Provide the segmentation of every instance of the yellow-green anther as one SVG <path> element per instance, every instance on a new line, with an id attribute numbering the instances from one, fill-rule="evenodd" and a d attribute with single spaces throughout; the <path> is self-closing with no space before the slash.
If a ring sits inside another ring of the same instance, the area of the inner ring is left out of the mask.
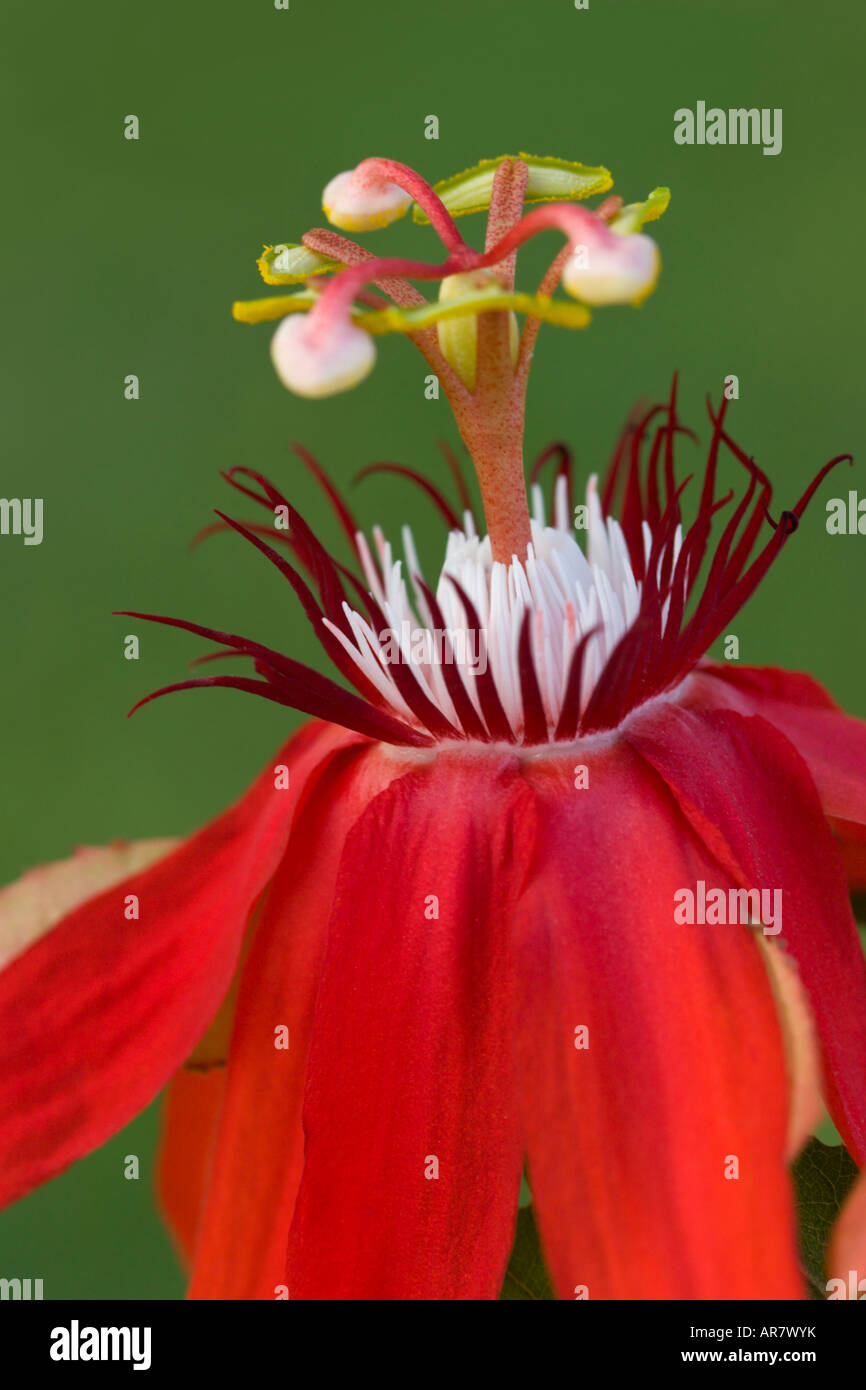
<path id="1" fill-rule="evenodd" d="M 630 235 L 639 231 L 645 223 L 655 220 L 665 212 L 670 202 L 670 190 L 665 187 L 658 187 L 652 191 L 645 201 L 633 203 L 622 207 L 609 223 L 610 229 L 620 235 Z"/>
<path id="2" fill-rule="evenodd" d="M 262 278 L 266 284 L 276 285 L 302 282 L 312 276 L 343 269 L 343 263 L 309 250 L 301 244 L 284 243 L 265 247 L 257 263 Z"/>
<path id="3" fill-rule="evenodd" d="M 435 184 L 434 189 L 452 216 L 456 217 L 488 208 L 497 167 L 507 159 L 519 158 L 529 167 L 525 202 L 582 199 L 607 190 L 612 186 L 612 177 L 607 169 L 553 158 L 538 157 L 522 153 L 518 156 L 503 156 L 483 162 Z M 413 219 L 418 223 L 427 223 L 427 218 L 417 204 L 413 206 Z"/>

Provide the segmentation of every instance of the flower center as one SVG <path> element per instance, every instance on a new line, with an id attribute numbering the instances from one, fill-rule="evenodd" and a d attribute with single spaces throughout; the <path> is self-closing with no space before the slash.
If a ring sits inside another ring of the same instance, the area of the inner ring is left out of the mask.
<path id="1" fill-rule="evenodd" d="M 358 539 L 358 554 L 364 576 L 388 625 L 380 629 L 348 604 L 343 605 L 351 636 L 327 619 L 326 624 L 357 668 L 400 718 L 415 722 L 415 715 L 402 692 L 400 678 L 408 668 L 431 702 L 451 726 L 464 729 L 466 703 L 458 697 L 455 675 L 480 722 L 485 720 L 484 676 L 495 691 L 506 726 L 501 732 L 509 742 L 522 743 L 531 727 L 534 742 L 553 740 L 569 694 L 569 680 L 577 652 L 583 651 L 582 669 L 575 696 L 578 713 L 582 713 L 611 654 L 640 611 L 641 583 L 635 579 L 622 529 L 614 518 L 603 519 L 595 476 L 589 482 L 586 495 L 587 547 L 585 555 L 572 531 L 567 479 L 561 474 L 555 486 L 552 524 L 546 525 L 542 489 L 533 487 L 533 516 L 526 560 L 495 560 L 490 537 L 477 535 L 471 513 L 466 513 L 463 529 L 449 532 L 443 568 L 433 594 L 425 583 L 410 527 L 403 528 L 403 558 L 396 557 L 380 530 L 374 531 L 378 566 L 362 535 Z M 648 562 L 652 538 L 647 532 L 646 557 Z"/>
<path id="2" fill-rule="evenodd" d="M 533 484 L 534 513 L 525 559 L 498 560 L 490 537 L 480 538 L 460 465 L 448 454 L 466 513 L 462 525 L 446 498 L 428 480 L 397 464 L 377 464 L 365 470 L 406 474 L 420 484 L 448 520 L 450 532 L 442 571 L 434 591 L 422 576 L 410 529 L 403 530 L 403 559 L 396 559 L 379 529 L 372 551 L 331 479 L 301 445 L 296 450 L 327 494 L 360 563 L 361 578 L 327 552 L 300 515 L 263 475 L 239 466 L 225 475 L 230 485 L 268 510 L 269 524 L 243 523 L 224 515 L 207 532 L 229 528 L 247 538 L 289 581 L 324 650 L 350 689 L 260 642 L 184 620 L 135 612 L 127 615 L 165 623 L 216 641 L 220 649 L 199 661 L 238 657 L 251 660 L 256 674 L 196 677 L 156 691 L 138 704 L 175 690 L 214 686 L 242 690 L 348 727 L 381 742 L 418 749 L 458 740 L 530 748 L 565 744 L 616 729 L 635 708 L 678 687 L 754 591 L 796 527 L 823 477 L 849 455 L 839 455 L 822 468 L 791 510 L 772 521 L 770 481 L 727 433 L 726 400 L 712 417 L 713 433 L 695 518 L 684 530 L 679 501 L 689 479 L 677 485 L 673 445 L 679 433 L 675 381 L 669 403 L 631 418 L 618 441 L 601 494 L 593 477 L 574 517 L 588 534 L 585 554 L 572 535 L 570 451 L 554 445 L 534 463 L 531 478 L 557 453 L 561 468 L 553 492 L 552 525 L 546 524 L 540 490 Z M 711 552 L 708 543 L 716 514 L 731 507 L 735 492 L 716 498 L 716 471 L 723 446 L 745 471 L 748 482 Z M 291 517 L 290 530 L 275 532 L 274 516 Z M 274 548 L 281 540 L 299 569 Z M 620 492 L 619 520 L 612 514 Z"/>

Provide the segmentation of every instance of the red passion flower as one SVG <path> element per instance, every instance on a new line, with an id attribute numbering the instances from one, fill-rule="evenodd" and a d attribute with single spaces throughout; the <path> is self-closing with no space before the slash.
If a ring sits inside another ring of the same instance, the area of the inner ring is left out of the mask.
<path id="1" fill-rule="evenodd" d="M 866 1158 L 866 974 L 848 890 L 866 884 L 866 731 L 807 675 L 709 662 L 705 656 L 790 541 L 830 461 L 790 509 L 776 512 L 769 478 L 732 437 L 726 401 L 710 409 L 709 447 L 700 477 L 681 477 L 676 382 L 666 404 L 632 413 L 605 476 L 575 496 L 569 448 L 551 445 L 524 477 L 523 414 L 528 370 L 541 321 L 582 328 L 593 306 L 639 303 L 654 287 L 660 256 L 643 227 L 667 208 L 667 189 L 637 204 L 581 202 L 611 186 L 606 169 L 524 155 L 487 161 L 433 188 L 406 166 L 374 158 L 332 180 L 323 197 L 329 220 L 342 230 L 373 229 L 406 214 L 433 226 L 446 250 L 442 264 L 380 258 L 329 229 L 265 251 L 259 263 L 266 282 L 295 290 L 234 308 L 241 321 L 280 319 L 271 353 L 282 381 L 299 393 L 323 396 L 355 384 L 372 367 L 377 336 L 408 334 L 450 402 L 476 472 L 481 511 L 452 451 L 455 505 L 428 479 L 392 464 L 373 466 L 414 477 L 449 528 L 440 575 L 426 581 L 408 527 L 399 558 L 378 529 L 371 545 L 319 463 L 297 446 L 343 526 L 352 562 L 334 558 L 278 488 L 254 469 L 231 468 L 227 482 L 264 511 L 248 523 L 217 513 L 289 582 L 336 678 L 254 640 L 178 618 L 136 613 L 216 642 L 208 658 L 243 658 L 246 674 L 199 675 L 169 687 L 243 690 L 311 716 L 238 803 L 184 842 L 119 843 L 32 871 L 0 893 L 0 1199 L 12 1202 L 106 1140 L 169 1083 L 159 1175 L 163 1208 L 190 1266 L 193 1299 L 494 1299 L 502 1288 L 525 1173 L 552 1286 L 561 1299 L 804 1298 L 789 1168 L 826 1105 L 858 1165 Z M 829 1262 L 841 1271 L 866 1266 L 866 1211 L 860 1186 L 839 1219 Z M 516 250 L 549 229 L 566 239 L 535 295 L 515 290 Z M 467 245 L 454 219 L 487 209 L 485 250 Z M 425 299 L 412 282 L 439 282 L 438 298 Z M 723 463 L 736 481 L 723 493 L 716 477 Z"/>

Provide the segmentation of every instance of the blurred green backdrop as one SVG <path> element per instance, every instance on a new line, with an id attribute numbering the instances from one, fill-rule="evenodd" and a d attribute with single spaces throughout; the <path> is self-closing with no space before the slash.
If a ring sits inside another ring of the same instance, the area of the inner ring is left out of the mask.
<path id="1" fill-rule="evenodd" d="M 853 711 L 865 716 L 862 592 L 866 538 L 827 536 L 823 501 L 865 483 L 862 409 L 863 9 L 849 0 L 594 0 L 582 11 L 571 0 L 295 1 L 283 12 L 269 0 L 121 5 L 105 0 L 50 8 L 5 0 L 0 85 L 6 150 L 3 496 L 44 497 L 43 545 L 0 536 L 4 605 L 2 881 L 77 844 L 189 831 L 238 796 L 294 722 L 277 708 L 225 691 L 161 701 L 127 723 L 124 713 L 140 694 L 182 676 L 201 645 L 186 635 L 110 617 L 112 608 L 138 607 L 235 629 L 316 661 L 314 646 L 286 585 L 237 538 L 218 537 L 190 558 L 186 543 L 229 494 L 216 472 L 237 462 L 264 468 L 335 544 L 338 536 L 313 485 L 286 451 L 290 438 L 304 440 L 343 481 L 365 462 L 388 457 L 440 473 L 436 436 L 457 440 L 444 403 L 423 399 L 424 364 L 404 340 L 382 340 L 377 371 L 358 391 L 322 404 L 289 397 L 268 365 L 269 329 L 234 325 L 229 302 L 260 292 L 254 261 L 263 241 L 293 240 L 322 220 L 318 195 L 327 178 L 370 154 L 389 154 L 438 179 L 483 157 L 521 150 L 607 164 L 627 201 L 669 183 L 674 201 L 657 230 L 665 263 L 660 287 L 642 310 L 600 311 L 588 334 L 543 330 L 529 399 L 528 452 L 559 436 L 575 443 L 582 476 L 603 462 L 626 409 L 637 396 L 666 393 L 673 367 L 681 368 L 684 416 L 706 436 L 703 396 L 736 372 L 742 396 L 732 408 L 734 432 L 775 480 L 780 505 L 790 504 L 826 457 L 850 449 L 858 466 L 827 485 L 796 540 L 737 624 L 743 661 L 809 668 Z M 155 1109 L 101 1151 L 0 1217 L 0 1274 L 44 1277 L 46 1297 L 178 1298 L 184 1286 L 150 1201 Z M 773 159 L 756 147 L 677 147 L 672 113 L 701 99 L 709 105 L 784 108 L 784 151 Z M 365 523 L 414 520 L 429 565 L 441 541 L 437 523 L 404 482 L 359 489 L 357 507 Z M 380 236 L 378 246 L 432 253 L 432 235 L 403 221 Z M 139 632 L 141 660 L 123 660 L 122 636 Z M 123 1179 L 124 1154 L 141 1155 L 141 1181 Z M 125 374 L 140 376 L 141 400 L 124 400 Z M 139 142 L 122 138 L 125 115 L 140 117 Z M 424 140 L 426 115 L 439 116 L 439 141 Z"/>

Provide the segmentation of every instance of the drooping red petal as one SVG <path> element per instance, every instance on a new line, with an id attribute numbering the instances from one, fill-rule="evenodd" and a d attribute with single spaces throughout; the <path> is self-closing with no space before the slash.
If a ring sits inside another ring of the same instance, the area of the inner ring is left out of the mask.
<path id="1" fill-rule="evenodd" d="M 787 737 L 761 717 L 744 717 L 730 710 L 692 711 L 660 703 L 638 714 L 628 727 L 627 738 L 662 775 L 692 823 L 713 852 L 743 886 L 782 889 L 783 916 L 782 937 L 797 962 L 817 1025 L 824 1055 L 828 1105 L 845 1142 L 861 1164 L 866 1156 L 866 967 L 850 906 L 844 872 L 808 767 Z"/>
<path id="2" fill-rule="evenodd" d="M 537 796 L 538 851 L 518 917 L 518 974 L 522 989 L 520 1086 L 527 1133 L 529 1176 L 547 1262 L 559 1297 L 601 1299 L 799 1298 L 803 1292 L 796 1262 L 792 1200 L 785 1168 L 789 1092 L 782 1041 L 770 986 L 756 943 L 745 926 L 678 925 L 674 919 L 674 893 L 703 881 L 725 889 L 729 882 L 688 826 L 661 780 L 626 745 L 593 741 L 573 757 L 589 768 L 589 787 L 576 791 L 570 764 L 560 757 L 525 765 Z"/>
<path id="3" fill-rule="evenodd" d="M 498 1297 L 513 1237 L 522 1160 L 513 1071 L 513 979 L 508 922 L 531 848 L 531 812 L 514 771 L 515 760 L 493 753 L 473 758 L 440 752 L 435 761 L 397 780 L 371 805 L 348 838 L 338 880 L 326 960 L 315 1013 L 304 1110 L 306 1162 L 289 1243 L 288 1282 L 291 1299 L 489 1299 Z"/>
<path id="4" fill-rule="evenodd" d="M 205 1071 L 182 1068 L 175 1076 L 167 1089 L 162 1120 L 162 1138 L 157 1164 L 157 1189 L 160 1208 L 186 1267 L 191 1264 L 196 1244 L 210 1169 L 215 1135 L 224 1091 L 225 1073 L 221 1067 Z"/>
<path id="5" fill-rule="evenodd" d="M 11 1202 L 101 1143 L 145 1106 L 190 1053 L 227 991 L 249 911 L 279 861 L 287 840 L 293 807 L 310 772 L 334 744 L 350 736 L 325 724 L 304 729 L 277 757 L 293 769 L 290 789 L 278 790 L 270 767 L 241 801 L 164 858 L 78 906 L 0 973 L 0 1204 Z"/>
<path id="6" fill-rule="evenodd" d="M 186 1269 L 192 1268 L 210 1175 L 217 1132 L 225 1090 L 225 1071 L 244 963 L 261 917 L 265 892 L 249 916 L 239 957 L 231 985 L 212 1020 L 187 1061 L 167 1087 L 163 1110 L 161 1142 L 157 1159 L 157 1200 Z"/>
<path id="7" fill-rule="evenodd" d="M 685 703 L 703 707 L 730 707 L 745 715 L 758 714 L 786 734 L 809 767 L 826 814 L 841 846 L 852 887 L 866 888 L 866 724 L 841 710 L 822 686 L 809 675 L 772 668 L 752 668 L 703 662 L 692 678 Z"/>
<path id="8" fill-rule="evenodd" d="M 317 782 L 295 821 L 287 850 L 271 885 L 243 970 L 229 1054 L 225 1096 L 189 1296 L 194 1299 L 274 1299 L 285 1280 L 286 1244 L 303 1163 L 301 1112 L 310 1031 L 338 865 L 348 831 L 370 801 L 403 767 L 373 746 L 359 745 L 338 753 Z"/>

